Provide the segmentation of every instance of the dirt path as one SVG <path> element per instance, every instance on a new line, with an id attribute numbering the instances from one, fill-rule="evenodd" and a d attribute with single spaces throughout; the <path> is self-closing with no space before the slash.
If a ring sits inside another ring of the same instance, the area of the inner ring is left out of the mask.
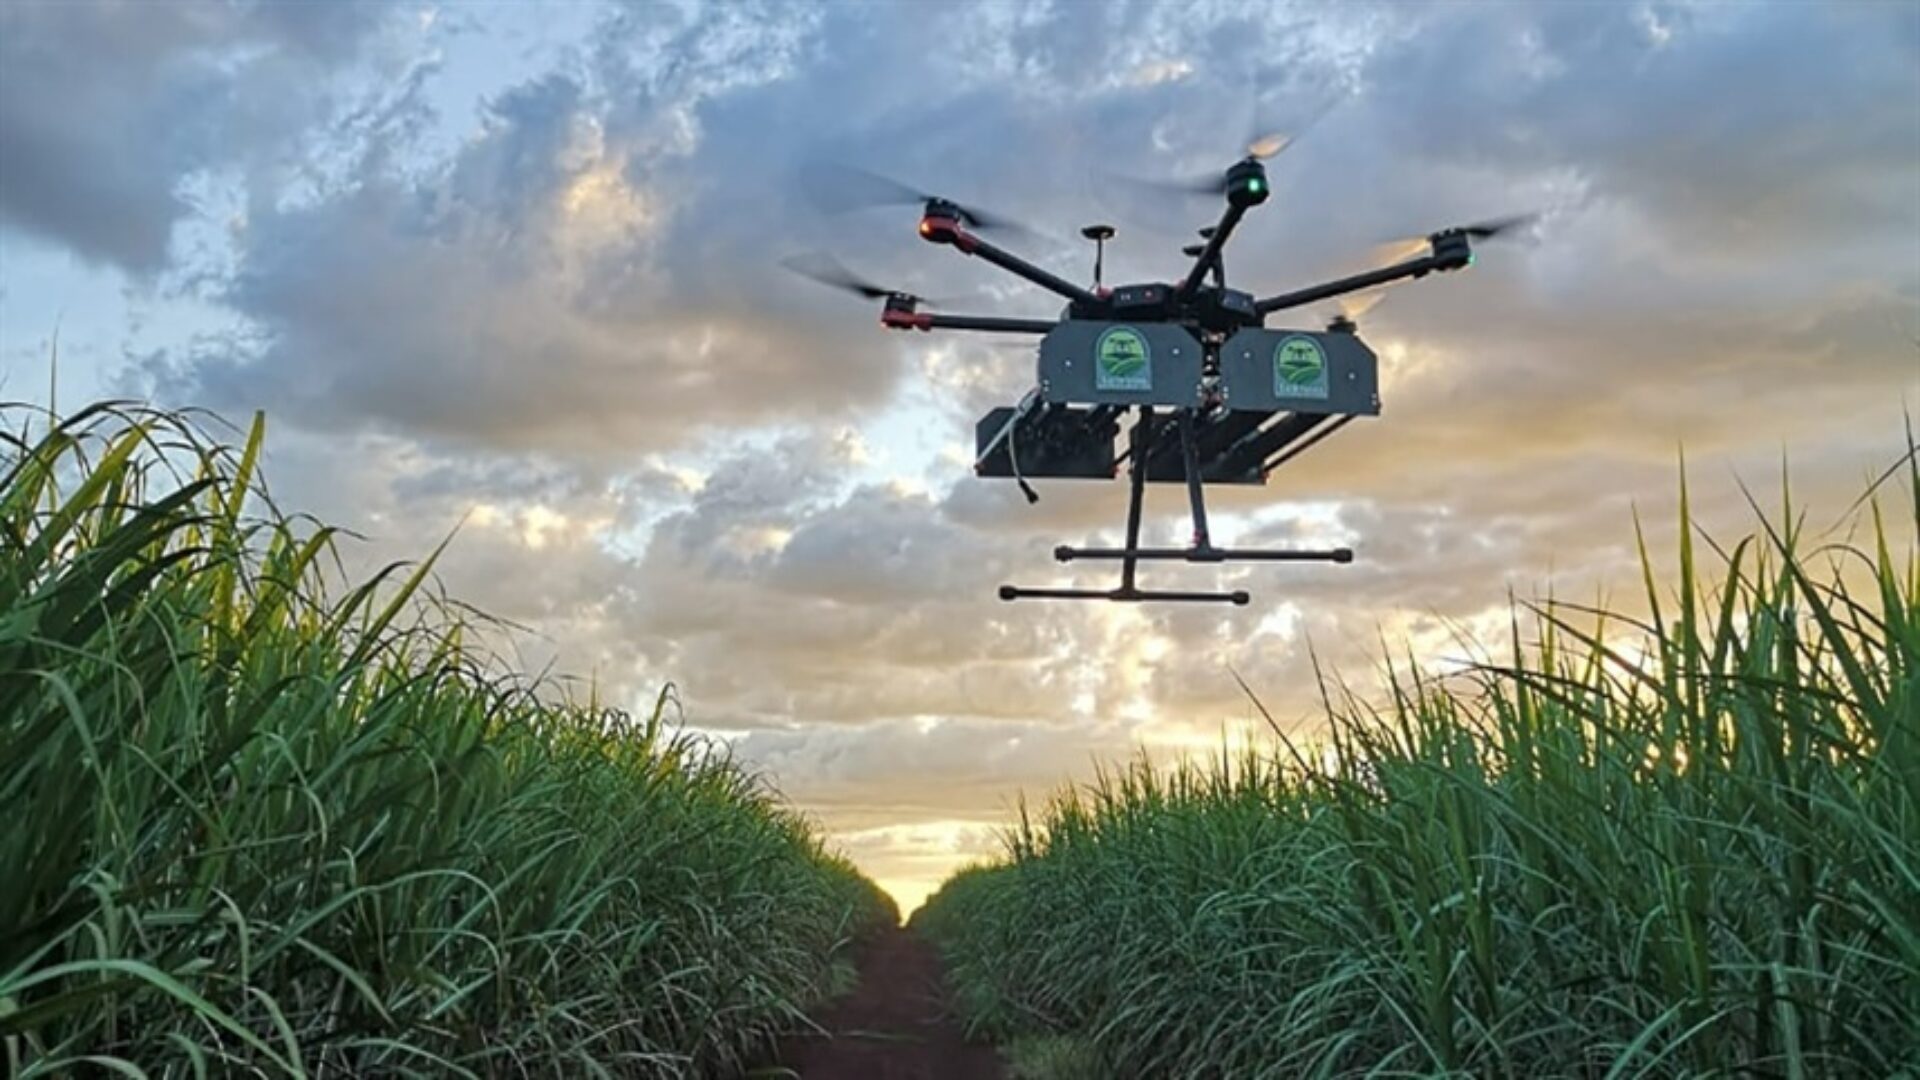
<path id="1" fill-rule="evenodd" d="M 917 935 L 898 928 L 868 942 L 856 958 L 861 977 L 855 991 L 815 1017 L 832 1036 L 791 1036 L 779 1045 L 779 1063 L 806 1080 L 1003 1080 L 1005 1075 L 998 1056 L 990 1046 L 966 1042 L 949 1004 L 938 957 L 932 946 Z"/>

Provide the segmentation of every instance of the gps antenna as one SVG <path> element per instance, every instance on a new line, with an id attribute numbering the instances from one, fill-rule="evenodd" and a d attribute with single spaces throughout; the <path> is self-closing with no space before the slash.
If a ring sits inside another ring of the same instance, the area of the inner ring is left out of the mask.
<path id="1" fill-rule="evenodd" d="M 1096 243 L 1096 257 L 1093 280 L 1094 287 L 1097 291 L 1102 286 L 1104 243 L 1115 235 L 1116 230 L 1111 225 L 1095 224 L 1084 227 L 1081 231 L 1082 236 Z"/>

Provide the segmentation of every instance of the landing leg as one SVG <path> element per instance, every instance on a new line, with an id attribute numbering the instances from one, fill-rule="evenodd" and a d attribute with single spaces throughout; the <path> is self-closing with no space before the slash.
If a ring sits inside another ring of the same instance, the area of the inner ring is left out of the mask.
<path id="1" fill-rule="evenodd" d="M 1140 590 L 1136 584 L 1138 562 L 1145 560 L 1221 563 L 1229 561 L 1325 561 L 1350 564 L 1354 555 L 1348 547 L 1319 550 L 1236 550 L 1213 547 L 1205 509 L 1202 473 L 1197 451 L 1199 408 L 1182 408 L 1174 419 L 1179 429 L 1184 477 L 1189 497 L 1193 527 L 1193 542 L 1190 548 L 1144 548 L 1139 546 L 1148 460 L 1156 435 L 1153 407 L 1145 405 L 1130 435 L 1129 507 L 1123 548 L 1076 548 L 1064 545 L 1055 548 L 1055 558 L 1062 563 L 1082 559 L 1117 559 L 1122 562 L 1120 587 L 1112 590 L 1074 589 L 1030 589 L 1003 585 L 998 592 L 1002 600 L 1035 599 L 1102 599 L 1122 602 L 1153 601 L 1250 603 L 1249 593 L 1238 590 L 1226 593 Z"/>
<path id="2" fill-rule="evenodd" d="M 1120 587 L 1108 591 L 1085 589 L 1029 589 L 1003 585 L 998 592 L 1002 600 L 1033 599 L 1102 599 L 1118 602 L 1218 602 L 1246 605 L 1251 601 L 1248 592 L 1238 590 L 1228 593 L 1142 590 L 1136 586 L 1137 559 L 1151 556 L 1156 549 L 1139 548 L 1148 460 L 1157 434 L 1152 406 L 1143 406 L 1141 416 L 1130 433 L 1129 470 L 1130 496 L 1124 549 L 1112 549 L 1123 560 Z M 1184 452 L 1190 463 L 1194 455 L 1191 428 L 1191 410 L 1182 410 L 1178 416 Z M 1195 499 L 1197 529 L 1204 535 L 1204 505 L 1199 500 L 1198 470 L 1190 465 L 1190 487 Z M 1072 558 L 1073 548 L 1056 548 L 1056 556 L 1065 562 Z"/>
<path id="3" fill-rule="evenodd" d="M 1184 409 L 1179 416 L 1179 431 L 1182 447 L 1184 474 L 1190 500 L 1193 530 L 1192 545 L 1196 552 L 1212 551 L 1207 521 L 1200 467 L 1198 457 L 1195 409 Z M 1131 538 L 1127 546 L 1135 547 Z"/>
<path id="4" fill-rule="evenodd" d="M 1193 542 L 1190 548 L 1140 548 L 1137 541 L 1137 521 L 1140 505 L 1141 477 L 1136 470 L 1126 547 L 1116 549 L 1059 547 L 1055 549 L 1056 560 L 1065 562 L 1081 559 L 1123 559 L 1123 587 L 1131 585 L 1134 564 L 1141 560 L 1185 561 L 1191 563 L 1216 563 L 1230 561 L 1326 561 L 1349 564 L 1353 558 L 1351 549 L 1303 550 L 1276 549 L 1258 550 L 1234 550 L 1217 548 L 1212 545 L 1204 500 L 1203 482 L 1197 452 L 1197 409 L 1183 409 L 1178 418 L 1182 448 L 1182 458 L 1193 523 Z"/>
<path id="5" fill-rule="evenodd" d="M 1154 439 L 1152 406 L 1143 406 L 1141 415 L 1130 434 L 1130 498 L 1125 543 L 1127 549 L 1137 549 L 1143 506 L 1147 459 Z M 1134 592 L 1137 563 L 1136 558 L 1128 557 L 1123 561 L 1120 591 L 1124 593 Z"/>

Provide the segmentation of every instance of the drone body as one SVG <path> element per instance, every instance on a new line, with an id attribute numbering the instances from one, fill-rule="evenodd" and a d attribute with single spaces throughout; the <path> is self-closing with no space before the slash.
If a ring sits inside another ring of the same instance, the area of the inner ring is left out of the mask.
<path id="1" fill-rule="evenodd" d="M 1262 160 L 1286 145 L 1278 137 L 1255 141 L 1247 156 L 1204 186 L 1225 196 L 1227 205 L 1217 224 L 1200 231 L 1206 243 L 1186 249 L 1194 263 L 1181 281 L 1101 287 L 1104 245 L 1115 234 L 1111 226 L 1093 225 L 1081 231 L 1098 245 L 1092 290 L 1073 284 L 982 239 L 975 231 L 1007 224 L 982 212 L 865 173 L 852 173 L 857 182 L 885 187 L 879 201 L 923 203 L 918 231 L 924 239 L 975 256 L 1066 299 L 1059 321 L 923 313 L 923 298 L 866 284 L 834 264 L 826 271 L 789 264 L 803 274 L 884 302 L 880 324 L 894 330 L 962 330 L 1040 335 L 1035 386 L 1016 404 L 992 410 L 976 424 L 976 475 L 1016 480 L 1030 501 L 1038 501 L 1028 478 L 1114 479 L 1125 465 L 1131 489 L 1124 547 L 1055 549 L 1058 560 L 1111 559 L 1121 562 L 1121 582 L 1112 590 L 1001 587 L 1002 599 L 1083 599 L 1249 603 L 1248 593 L 1145 590 L 1135 584 L 1139 562 L 1315 561 L 1352 562 L 1351 550 L 1227 550 L 1211 544 L 1203 490 L 1207 484 L 1263 484 L 1271 472 L 1354 419 L 1379 413 L 1377 358 L 1344 315 L 1321 331 L 1267 329 L 1265 319 L 1276 312 L 1472 263 L 1471 239 L 1498 236 L 1523 218 L 1439 231 L 1424 239 L 1427 253 L 1380 269 L 1264 299 L 1227 286 L 1222 250 L 1247 211 L 1265 202 L 1270 189 Z M 1138 543 L 1145 484 L 1182 483 L 1189 493 L 1194 539 L 1186 548 L 1141 548 Z M 1116 448 L 1121 421 L 1135 415 L 1125 451 Z"/>

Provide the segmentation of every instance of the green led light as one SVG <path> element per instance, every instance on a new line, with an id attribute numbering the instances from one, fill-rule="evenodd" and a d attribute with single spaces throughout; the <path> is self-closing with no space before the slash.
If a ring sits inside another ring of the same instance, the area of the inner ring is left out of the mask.
<path id="1" fill-rule="evenodd" d="M 1263 181 L 1257 178 L 1248 180 L 1247 185 L 1249 191 L 1256 192 L 1263 190 L 1264 185 Z"/>

